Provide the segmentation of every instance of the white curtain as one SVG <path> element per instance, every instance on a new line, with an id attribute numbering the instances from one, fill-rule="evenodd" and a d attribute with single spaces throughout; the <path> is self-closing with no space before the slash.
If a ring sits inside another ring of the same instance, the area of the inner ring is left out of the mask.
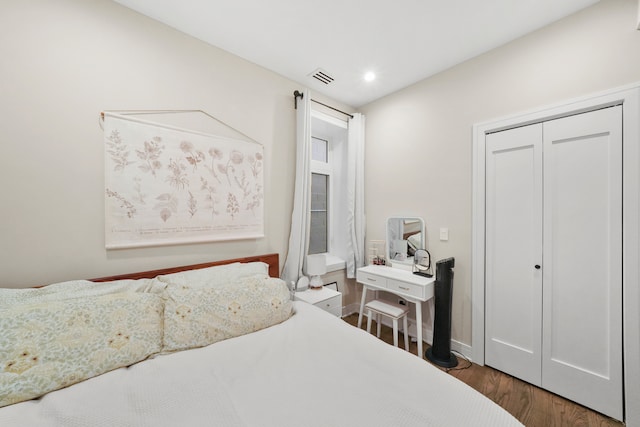
<path id="1" fill-rule="evenodd" d="M 304 264 L 308 250 L 309 240 L 311 177 L 310 169 L 311 135 L 311 97 L 308 90 L 304 90 L 302 98 L 297 100 L 296 154 L 296 170 L 294 200 L 288 250 L 281 278 L 290 286 L 292 282 L 297 282 L 298 278 L 303 275 Z"/>
<path id="2" fill-rule="evenodd" d="M 364 266 L 365 258 L 364 246 L 365 236 L 364 191 L 364 162 L 365 140 L 365 116 L 359 113 L 355 113 L 348 123 L 348 153 L 347 180 L 348 196 L 347 227 L 349 234 L 347 246 L 347 253 L 346 268 L 347 278 L 355 278 L 357 268 Z"/>

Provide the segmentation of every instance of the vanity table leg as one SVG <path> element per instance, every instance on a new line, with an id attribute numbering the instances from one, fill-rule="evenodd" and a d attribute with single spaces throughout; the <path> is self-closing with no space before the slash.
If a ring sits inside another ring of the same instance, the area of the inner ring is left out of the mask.
<path id="1" fill-rule="evenodd" d="M 424 358 L 423 350 L 422 317 L 422 305 L 421 301 L 415 301 L 416 309 L 416 317 L 417 339 L 417 346 L 418 348 L 417 353 L 420 358 Z"/>
<path id="2" fill-rule="evenodd" d="M 365 304 L 367 287 L 363 285 L 361 302 L 360 307 L 359 313 L 357 326 L 359 330 L 361 328 L 363 313 Z"/>

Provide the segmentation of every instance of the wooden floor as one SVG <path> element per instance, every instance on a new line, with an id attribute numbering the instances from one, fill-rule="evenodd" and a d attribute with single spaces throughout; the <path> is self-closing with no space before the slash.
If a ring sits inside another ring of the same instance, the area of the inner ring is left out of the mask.
<path id="1" fill-rule="evenodd" d="M 486 366 L 481 366 L 469 362 L 459 357 L 459 363 L 456 368 L 448 370 L 440 368 L 477 390 L 502 407 L 510 413 L 527 427 L 582 426 L 622 426 L 624 424 L 556 395 Z M 393 341 L 392 329 L 383 325 L 381 339 L 392 345 Z M 354 314 L 343 319 L 355 327 L 357 323 L 358 314 Z M 417 343 L 411 342 L 410 351 L 415 354 L 417 350 Z M 399 347 L 404 348 L 403 335 L 399 333 Z M 363 328 L 366 329 L 366 317 L 363 322 Z M 375 321 L 371 330 L 375 333 Z M 425 351 L 429 346 L 425 344 Z"/>

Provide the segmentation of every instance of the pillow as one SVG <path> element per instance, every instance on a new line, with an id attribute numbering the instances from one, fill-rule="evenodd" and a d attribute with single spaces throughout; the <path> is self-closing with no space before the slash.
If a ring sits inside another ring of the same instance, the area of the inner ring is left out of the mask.
<path id="1" fill-rule="evenodd" d="M 45 394 L 117 368 L 131 365 L 161 350 L 162 332 L 163 300 L 159 295 L 128 292 L 107 295 L 17 306 L 0 312 L 0 407 L 41 396 Z"/>
<path id="2" fill-rule="evenodd" d="M 153 292 L 154 283 L 152 279 L 146 279 L 132 280 L 127 279 L 108 282 L 93 282 L 86 280 L 76 280 L 57 283 L 39 288 L 15 289 L 0 288 L 0 310 L 13 307 L 17 305 L 32 304 L 43 302 L 58 301 L 74 298 L 83 298 L 123 292 Z"/>
<path id="3" fill-rule="evenodd" d="M 199 288 L 224 285 L 237 282 L 241 278 L 249 277 L 257 275 L 262 275 L 268 278 L 268 264 L 261 262 L 252 262 L 250 263 L 235 263 L 179 272 L 170 274 L 157 276 L 158 280 L 166 284 L 171 284 L 181 286 L 188 286 L 192 288 Z"/>
<path id="4" fill-rule="evenodd" d="M 259 275 L 239 279 L 236 283 L 207 288 L 193 288 L 188 286 L 168 285 L 164 292 L 165 298 L 165 305 L 163 351 L 173 351 L 205 346 L 219 341 L 253 332 L 282 322 L 292 315 L 292 305 L 288 288 L 283 280 Z"/>

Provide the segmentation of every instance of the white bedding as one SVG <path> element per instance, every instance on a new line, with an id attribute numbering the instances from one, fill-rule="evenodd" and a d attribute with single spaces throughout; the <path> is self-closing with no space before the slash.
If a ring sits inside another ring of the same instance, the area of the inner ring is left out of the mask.
<path id="1" fill-rule="evenodd" d="M 129 367 L 116 370 L 49 394 L 41 398 L 0 408 L 0 426 L 67 426 L 71 427 L 206 426 L 304 427 L 411 426 L 510 426 L 521 425 L 507 412 L 468 386 L 409 353 L 383 343 L 376 338 L 311 305 L 296 303 L 294 316 L 281 324 L 246 335 L 216 343 L 207 347 L 158 356 Z"/>

